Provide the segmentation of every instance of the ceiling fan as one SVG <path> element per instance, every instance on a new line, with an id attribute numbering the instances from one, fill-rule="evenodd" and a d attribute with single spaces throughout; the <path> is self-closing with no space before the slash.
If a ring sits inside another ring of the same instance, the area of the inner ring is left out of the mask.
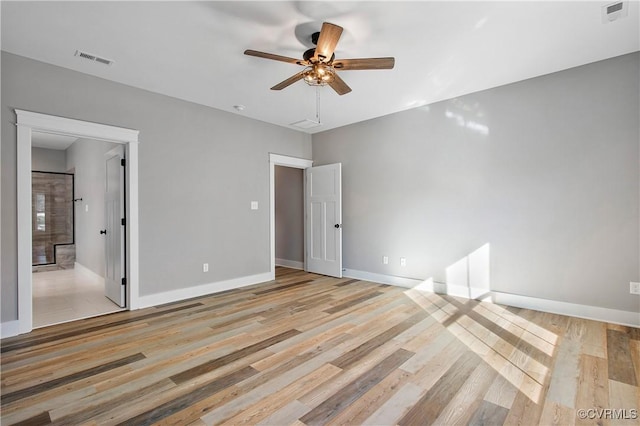
<path id="1" fill-rule="evenodd" d="M 316 47 L 305 51 L 302 60 L 253 50 L 245 50 L 244 54 L 252 56 L 295 64 L 306 67 L 304 70 L 294 75 L 271 88 L 271 90 L 281 90 L 302 79 L 308 84 L 314 86 L 330 85 L 339 95 L 343 95 L 353 90 L 337 75 L 336 70 L 357 70 L 390 69 L 394 67 L 395 61 L 394 57 L 349 59 L 335 59 L 334 51 L 343 31 L 342 27 L 326 22 L 322 26 L 321 31 L 312 34 L 312 40 Z"/>

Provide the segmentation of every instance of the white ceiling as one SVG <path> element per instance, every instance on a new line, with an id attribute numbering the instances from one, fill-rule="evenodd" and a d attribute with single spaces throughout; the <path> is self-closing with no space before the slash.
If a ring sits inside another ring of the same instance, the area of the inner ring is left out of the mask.
<path id="1" fill-rule="evenodd" d="M 33 132 L 31 140 L 32 140 L 32 147 L 41 148 L 51 149 L 56 150 L 65 150 L 74 143 L 78 139 L 77 137 L 53 134 L 38 132 Z"/>
<path id="2" fill-rule="evenodd" d="M 298 58 L 310 46 L 310 34 L 318 30 L 325 20 L 345 28 L 336 50 L 336 58 L 352 58 L 394 56 L 397 64 L 393 70 L 344 71 L 339 74 L 354 91 L 341 97 L 327 87 L 320 88 L 320 126 L 303 131 L 313 133 L 498 86 L 640 50 L 638 1 L 626 2 L 628 16 L 609 23 L 603 23 L 602 8 L 612 1 L 458 2 L 415 1 L 411 2 L 310 2 L 306 1 L 214 2 L 53 2 L 2 2 L 2 50 L 125 84 L 287 127 L 293 122 L 316 119 L 316 90 L 300 81 L 282 91 L 270 91 L 270 87 L 301 70 L 299 66 L 242 55 L 246 48 Z M 114 60 L 114 65 L 107 66 L 73 56 L 77 49 Z M 235 111 L 233 105 L 245 105 L 244 112 Z"/>

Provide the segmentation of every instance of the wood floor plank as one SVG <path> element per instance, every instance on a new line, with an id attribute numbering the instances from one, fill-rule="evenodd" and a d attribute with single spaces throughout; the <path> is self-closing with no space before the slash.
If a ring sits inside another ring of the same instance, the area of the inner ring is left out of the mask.
<path id="1" fill-rule="evenodd" d="M 485 401 L 504 408 L 508 411 L 511 407 L 518 391 L 518 388 L 512 384 L 501 375 L 497 375 L 492 384 L 487 391 L 484 397 Z"/>
<path id="2" fill-rule="evenodd" d="M 206 397 L 241 381 L 249 377 L 258 373 L 258 371 L 248 366 L 222 377 L 206 385 L 196 389 L 191 392 L 144 413 L 138 415 L 122 423 L 122 425 L 139 424 L 149 424 L 155 422 L 184 409 Z"/>
<path id="3" fill-rule="evenodd" d="M 570 426 L 576 424 L 576 409 L 564 406 L 558 403 L 547 400 L 544 405 L 540 419 L 540 424 L 552 426 Z"/>
<path id="4" fill-rule="evenodd" d="M 581 355 L 579 363 L 580 367 L 579 382 L 576 395 L 575 408 L 585 410 L 610 408 L 609 397 L 608 363 L 605 359 L 588 355 Z M 592 421 L 589 419 L 577 419 L 577 424 L 586 424 Z M 554 401 L 548 398 L 550 402 Z"/>
<path id="5" fill-rule="evenodd" d="M 268 338 L 262 341 L 246 347 L 234 352 L 199 365 L 172 376 L 170 378 L 174 383 L 179 384 L 183 383 L 208 372 L 216 369 L 228 363 L 264 349 L 273 344 L 300 333 L 297 330 L 293 329 Z"/>
<path id="6" fill-rule="evenodd" d="M 475 413 L 483 403 L 482 397 L 486 392 L 498 373 L 485 363 L 480 363 L 468 377 L 457 392 L 446 405 L 437 418 L 435 423 L 447 425 L 454 424 L 468 424 Z"/>
<path id="7" fill-rule="evenodd" d="M 470 351 L 466 351 L 436 383 L 429 390 L 398 423 L 400 425 L 430 424 L 434 422 L 451 399 L 459 390 L 463 384 L 480 362 L 479 357 Z"/>
<path id="8" fill-rule="evenodd" d="M 496 425 L 501 425 L 504 423 L 509 411 L 508 409 L 502 406 L 493 404 L 487 401 L 482 401 L 469 420 L 468 424 L 476 426 L 485 425 L 489 426 Z"/>
<path id="9" fill-rule="evenodd" d="M 414 354 L 403 349 L 399 349 L 353 381 L 348 384 L 341 390 L 316 407 L 300 419 L 305 425 L 316 425 L 323 424 L 329 421 L 365 393 L 371 388 L 412 356 Z"/>
<path id="10" fill-rule="evenodd" d="M 406 371 L 399 369 L 395 369 L 388 375 L 366 392 L 354 403 L 350 405 L 328 423 L 332 425 L 356 425 L 363 424 L 376 410 L 380 406 L 393 397 L 401 385 L 409 375 Z"/>
<path id="11" fill-rule="evenodd" d="M 609 378 L 632 386 L 638 386 L 633 360 L 631 356 L 631 352 L 628 333 L 616 330 L 610 329 L 607 332 L 607 356 L 608 362 Z"/>
<path id="12" fill-rule="evenodd" d="M 616 411 L 616 417 L 613 419 L 613 412 L 610 420 L 612 424 L 629 425 L 638 425 L 640 416 L 640 391 L 637 386 L 633 386 L 614 380 L 609 380 L 609 396 L 610 408 Z"/>
<path id="13" fill-rule="evenodd" d="M 342 371 L 341 369 L 329 364 L 324 365 L 281 389 L 262 399 L 257 403 L 233 417 L 225 421 L 224 424 L 231 425 L 245 424 L 250 425 L 255 424 L 263 420 L 273 412 L 285 406 L 287 402 L 297 397 L 301 392 L 323 383 Z"/>
<path id="14" fill-rule="evenodd" d="M 121 325 L 141 321 L 179 311 L 191 308 L 191 307 L 201 305 L 199 302 L 191 305 L 182 306 L 168 309 L 157 312 L 152 312 L 142 316 L 130 319 L 121 320 L 116 322 L 92 327 L 84 329 L 79 329 L 62 333 L 51 333 L 48 335 L 37 338 L 31 339 L 26 338 L 18 343 L 3 345 L 0 349 L 0 353 L 12 352 L 21 349 L 28 348 L 52 342 L 58 342 L 65 339 L 100 331 L 108 328 L 112 328 Z"/>
<path id="15" fill-rule="evenodd" d="M 3 393 L 0 397 L 0 401 L 3 406 L 12 402 L 29 397 L 31 395 L 47 391 L 51 389 L 60 387 L 81 379 L 99 374 L 105 371 L 113 370 L 118 368 L 141 360 L 145 358 L 143 354 L 138 353 L 105 364 L 71 374 L 67 376 L 60 377 L 37 385 L 25 388 L 9 393 Z"/>
<path id="16" fill-rule="evenodd" d="M 328 277 L 277 266 L 275 280 L 151 308 L 125 312 L 38 329 L 28 334 L 1 340 L 0 424 L 5 425 L 25 424 L 94 425 L 131 424 L 184 425 L 241 424 L 286 425 L 497 424 L 582 424 L 577 409 L 617 409 L 616 415 L 629 414 L 640 405 L 640 329 L 493 304 L 353 279 Z M 635 419 L 586 418 L 588 424 L 624 424 Z"/>

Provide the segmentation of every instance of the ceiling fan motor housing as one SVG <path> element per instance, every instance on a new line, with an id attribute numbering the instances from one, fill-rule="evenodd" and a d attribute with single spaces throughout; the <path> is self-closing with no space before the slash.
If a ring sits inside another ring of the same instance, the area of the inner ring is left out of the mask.
<path id="1" fill-rule="evenodd" d="M 315 54 L 315 48 L 311 48 L 304 52 L 303 57 L 304 60 L 312 63 L 315 61 L 311 60 L 314 58 Z M 322 60 L 322 62 L 329 63 L 331 63 L 335 58 L 335 53 L 333 53 L 330 59 L 331 60 L 325 61 L 327 60 Z"/>
<path id="2" fill-rule="evenodd" d="M 311 36 L 311 40 L 314 45 L 318 45 L 317 44 L 320 34 L 320 32 L 314 32 Z"/>

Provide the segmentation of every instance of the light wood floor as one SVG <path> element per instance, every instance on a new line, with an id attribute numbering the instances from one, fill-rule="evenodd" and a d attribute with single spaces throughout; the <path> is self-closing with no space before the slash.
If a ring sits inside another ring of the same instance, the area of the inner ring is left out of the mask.
<path id="1" fill-rule="evenodd" d="M 621 326 L 467 300 L 348 279 L 334 279 L 278 267 L 276 281 L 163 306 L 57 325 L 2 341 L 1 424 L 27 424 L 238 424 L 307 425 L 330 424 L 414 425 L 439 424 L 639 424 L 631 418 L 639 407 L 640 359 L 640 330 Z M 605 418 L 580 420 L 580 409 L 591 410 L 588 416 Z"/>
<path id="2" fill-rule="evenodd" d="M 123 310 L 104 295 L 104 278 L 82 268 L 68 269 L 32 273 L 33 305 L 33 324 L 34 328 L 80 319 L 102 315 Z"/>

